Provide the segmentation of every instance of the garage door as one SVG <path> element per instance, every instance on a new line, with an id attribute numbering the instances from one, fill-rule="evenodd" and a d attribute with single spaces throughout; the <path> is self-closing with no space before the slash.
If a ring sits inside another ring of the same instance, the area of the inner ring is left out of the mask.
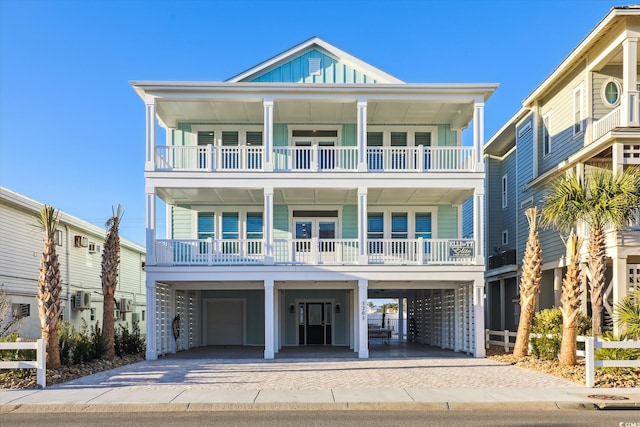
<path id="1" fill-rule="evenodd" d="M 206 341 L 207 345 L 244 345 L 244 301 L 209 301 L 206 306 Z"/>

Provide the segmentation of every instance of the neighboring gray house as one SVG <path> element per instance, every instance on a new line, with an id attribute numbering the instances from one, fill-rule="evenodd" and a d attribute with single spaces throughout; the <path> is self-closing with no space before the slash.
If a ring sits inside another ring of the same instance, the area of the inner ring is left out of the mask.
<path id="1" fill-rule="evenodd" d="M 39 338 L 41 333 L 38 311 L 37 286 L 44 234 L 40 229 L 36 217 L 43 204 L 0 186 L 0 287 L 5 290 L 13 306 L 12 315 L 22 317 L 19 333 L 24 338 Z M 101 281 L 102 248 L 106 237 L 106 230 L 60 211 L 58 231 L 56 237 L 56 252 L 59 258 L 63 290 L 61 295 L 63 308 L 63 319 L 67 319 L 78 329 L 82 327 L 84 319 L 90 329 L 98 320 L 101 324 L 103 303 Z M 138 321 L 143 334 L 146 329 L 145 273 L 143 267 L 146 252 L 143 247 L 121 237 L 121 259 L 119 279 L 115 296 L 117 300 L 116 324 L 131 328 L 132 321 Z M 106 220 L 111 212 L 104 212 Z"/>
<path id="2" fill-rule="evenodd" d="M 638 67 L 640 6 L 614 7 L 569 55 L 523 102 L 523 106 L 484 146 L 487 183 L 486 206 L 486 238 L 487 270 L 486 274 L 487 314 L 487 327 L 494 330 L 516 329 L 518 320 L 518 277 L 528 233 L 528 224 L 523 211 L 532 206 L 542 207 L 542 201 L 549 182 L 571 169 L 582 175 L 596 168 L 605 168 L 617 171 L 640 164 L 640 139 Z M 611 314 L 613 305 L 624 297 L 634 285 L 640 285 L 640 218 L 620 231 L 608 233 L 607 260 L 607 281 L 604 306 L 606 313 Z M 543 272 L 539 309 L 559 306 L 562 279 L 566 265 L 565 248 L 557 232 L 550 230 L 540 230 L 540 236 L 543 254 Z M 588 295 L 585 291 L 583 309 L 587 311 Z"/>

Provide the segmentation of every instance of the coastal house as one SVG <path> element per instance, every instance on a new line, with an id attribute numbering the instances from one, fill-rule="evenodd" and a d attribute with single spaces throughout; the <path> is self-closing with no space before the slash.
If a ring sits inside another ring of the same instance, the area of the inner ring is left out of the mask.
<path id="1" fill-rule="evenodd" d="M 361 358 L 369 357 L 367 298 L 397 298 L 406 301 L 408 325 L 401 335 L 417 345 L 434 346 L 484 357 L 484 166 L 482 157 L 484 104 L 498 85 L 406 83 L 320 39 L 315 36 L 223 82 L 135 81 L 130 84 L 144 102 L 146 114 L 146 160 L 145 164 L 147 249 L 146 274 L 148 319 L 147 359 L 199 346 L 253 346 L 264 348 L 264 358 L 271 359 L 290 346 L 331 346 L 349 348 Z M 473 239 L 462 236 L 462 203 L 472 199 Z M 471 146 L 462 146 L 462 131 L 471 125 Z M 159 209 L 166 210 L 166 226 L 158 225 Z"/>
<path id="2" fill-rule="evenodd" d="M 485 145 L 487 188 L 487 215 L 493 219 L 486 224 L 487 262 L 486 284 L 487 304 L 487 326 L 494 330 L 516 330 L 518 321 L 518 276 L 528 234 L 528 224 L 523 211 L 532 206 L 541 207 L 546 190 L 553 179 L 573 169 L 580 177 L 599 167 L 617 171 L 640 165 L 640 108 L 638 66 L 640 27 L 640 6 L 625 6 L 613 8 L 555 70 L 524 99 L 522 106 Z M 617 232 L 610 230 L 607 235 L 607 262 L 604 310 L 611 316 L 614 304 L 621 301 L 634 286 L 640 285 L 640 215 L 636 220 Z M 539 309 L 560 306 L 561 285 L 566 265 L 564 245 L 557 231 L 540 230 L 543 260 L 543 270 Z M 588 294 L 583 292 L 583 310 L 587 312 Z M 584 238 L 586 230 L 580 227 Z"/>
<path id="3" fill-rule="evenodd" d="M 39 338 L 41 334 L 37 296 L 37 286 L 43 249 L 44 233 L 40 228 L 36 217 L 44 204 L 0 186 L 0 290 L 4 290 L 11 305 L 11 317 L 20 318 L 19 335 L 24 338 Z M 85 325 L 89 329 L 98 322 L 102 323 L 103 302 L 101 278 L 102 249 L 106 238 L 106 230 L 64 212 L 59 212 L 59 223 L 55 239 L 62 285 L 61 297 L 63 309 L 61 318 L 81 331 Z M 116 294 L 116 324 L 131 331 L 134 322 L 138 323 L 141 332 L 145 334 L 146 320 L 145 272 L 143 268 L 146 254 L 144 247 L 121 237 L 120 242 L 120 269 Z M 110 212 L 105 212 L 105 220 L 110 216 Z"/>

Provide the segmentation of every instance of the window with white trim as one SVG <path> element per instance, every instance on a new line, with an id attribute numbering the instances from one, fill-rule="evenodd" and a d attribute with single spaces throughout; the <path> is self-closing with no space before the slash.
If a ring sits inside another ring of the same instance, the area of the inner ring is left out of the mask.
<path id="1" fill-rule="evenodd" d="M 583 102 L 582 95 L 582 87 L 580 86 L 574 90 L 573 97 L 573 109 L 574 115 L 573 135 L 576 135 L 583 131 L 583 115 L 582 106 Z"/>
<path id="2" fill-rule="evenodd" d="M 601 96 L 603 101 L 605 105 L 614 106 L 618 105 L 619 101 L 620 101 L 621 87 L 620 83 L 615 79 L 606 80 L 602 86 Z"/>
<path id="3" fill-rule="evenodd" d="M 551 152 L 551 143 L 550 120 L 550 113 L 548 113 L 543 117 L 542 130 L 542 136 L 543 156 L 548 156 Z"/>
<path id="4" fill-rule="evenodd" d="M 506 208 L 508 204 L 508 190 L 507 183 L 508 185 L 507 175 L 502 176 L 502 187 L 501 191 L 502 195 L 502 208 Z"/>
<path id="5" fill-rule="evenodd" d="M 508 244 L 508 230 L 504 230 L 502 233 L 502 244 L 503 246 Z"/>

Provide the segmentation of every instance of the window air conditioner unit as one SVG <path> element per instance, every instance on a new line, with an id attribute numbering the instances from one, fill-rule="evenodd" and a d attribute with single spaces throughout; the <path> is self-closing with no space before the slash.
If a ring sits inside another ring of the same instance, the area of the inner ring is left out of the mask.
<path id="1" fill-rule="evenodd" d="M 26 317 L 30 316 L 30 304 L 13 303 L 12 306 L 12 314 L 13 318 L 19 318 Z"/>
<path id="2" fill-rule="evenodd" d="M 100 252 L 100 245 L 99 245 L 94 242 L 89 242 L 88 245 L 88 249 L 89 253 L 93 253 Z"/>
<path id="3" fill-rule="evenodd" d="M 118 320 L 124 321 L 128 320 L 126 318 L 126 312 L 121 311 L 120 314 L 120 319 Z"/>
<path id="4" fill-rule="evenodd" d="M 88 241 L 87 237 L 82 236 L 78 235 L 75 235 L 74 238 L 74 246 L 77 247 L 87 247 L 88 245 Z"/>
<path id="5" fill-rule="evenodd" d="M 91 304 L 91 296 L 90 292 L 81 291 L 77 291 L 75 297 L 73 308 L 76 310 L 82 310 L 90 308 Z"/>
<path id="6" fill-rule="evenodd" d="M 119 303 L 119 307 L 120 311 L 125 312 L 131 312 L 132 310 L 132 300 L 130 299 L 125 298 L 121 298 Z"/>

